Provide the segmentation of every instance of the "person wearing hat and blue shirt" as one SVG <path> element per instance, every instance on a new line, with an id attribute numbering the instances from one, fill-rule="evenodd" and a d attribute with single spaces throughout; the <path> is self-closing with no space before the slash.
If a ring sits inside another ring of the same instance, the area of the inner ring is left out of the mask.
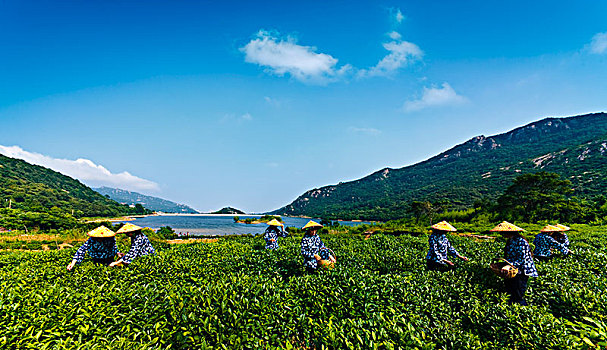
<path id="1" fill-rule="evenodd" d="M 426 258 L 427 269 L 430 270 L 447 271 L 455 268 L 455 264 L 448 259 L 448 255 L 455 256 L 465 261 L 469 261 L 467 257 L 460 255 L 457 251 L 451 244 L 446 236 L 446 232 L 456 232 L 456 229 L 446 221 L 443 221 L 432 226 L 432 233 L 428 240 L 429 249 Z"/>
<path id="2" fill-rule="evenodd" d="M 331 255 L 323 242 L 317 233 L 319 229 L 323 227 L 322 225 L 313 221 L 310 221 L 302 228 L 305 232 L 301 242 L 301 253 L 304 259 L 304 266 L 307 272 L 315 272 L 321 260 L 328 260 L 335 264 L 335 258 Z"/>
<path id="3" fill-rule="evenodd" d="M 117 232 L 119 234 L 125 234 L 131 238 L 131 246 L 128 252 L 119 260 L 110 264 L 110 267 L 118 266 L 132 263 L 134 259 L 151 254 L 155 254 L 155 250 L 146 235 L 142 231 L 141 227 L 126 222 Z"/>
<path id="4" fill-rule="evenodd" d="M 114 257 L 118 255 L 120 257 L 125 254 L 120 253 L 117 248 L 115 238 L 116 233 L 104 226 L 101 226 L 89 232 L 88 233 L 89 239 L 77 250 L 71 262 L 67 267 L 68 272 L 72 270 L 76 264 L 80 264 L 88 253 L 93 262 L 104 265 L 109 265 L 114 261 Z"/>
<path id="5" fill-rule="evenodd" d="M 559 227 L 548 225 L 541 230 L 539 234 L 535 236 L 533 243 L 536 246 L 533 253 L 535 258 L 540 261 L 550 260 L 553 256 L 552 250 L 554 249 L 559 251 L 565 256 L 569 254 L 569 250 L 566 245 L 558 242 L 552 235 L 561 231 Z"/>
<path id="6" fill-rule="evenodd" d="M 269 227 L 265 231 L 263 236 L 266 244 L 264 249 L 271 250 L 279 248 L 278 241 L 278 237 L 287 237 L 288 235 L 284 230 L 284 225 L 277 220 L 278 219 L 273 219 L 267 223 Z"/>
<path id="7" fill-rule="evenodd" d="M 566 231 L 572 230 L 571 229 L 571 228 L 567 226 L 563 225 L 559 223 L 560 224 L 553 225 L 556 227 L 560 229 L 560 231 L 556 232 L 553 233 L 552 236 L 557 242 L 563 245 L 568 249 L 569 249 L 570 242 L 566 233 Z"/>
<path id="8" fill-rule="evenodd" d="M 506 292 L 510 295 L 509 304 L 517 303 L 524 306 L 528 304 L 524 298 L 527 289 L 529 277 L 539 277 L 538 272 L 535 266 L 530 245 L 527 241 L 520 233 L 525 230 L 508 222 L 504 221 L 491 230 L 489 232 L 497 232 L 507 239 L 504 249 L 504 259 L 518 270 L 516 276 L 512 278 L 508 278 L 504 279 Z"/>

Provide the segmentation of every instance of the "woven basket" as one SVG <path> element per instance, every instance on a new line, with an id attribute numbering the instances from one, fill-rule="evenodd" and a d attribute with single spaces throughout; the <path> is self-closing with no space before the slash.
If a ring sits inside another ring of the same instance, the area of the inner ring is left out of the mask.
<path id="1" fill-rule="evenodd" d="M 498 276 L 502 278 L 509 279 L 514 278 L 518 273 L 518 269 L 508 262 L 509 261 L 504 260 L 500 260 L 502 261 L 495 262 L 491 264 L 490 265 L 491 270 Z"/>
<path id="2" fill-rule="evenodd" d="M 335 265 L 336 264 L 327 259 L 323 259 L 319 261 L 320 266 L 325 269 L 331 270 L 334 269 Z M 336 258 L 336 256 L 334 252 L 330 249 L 325 247 L 326 248 L 321 248 L 321 250 L 319 252 L 323 250 L 327 250 L 332 256 Z"/>

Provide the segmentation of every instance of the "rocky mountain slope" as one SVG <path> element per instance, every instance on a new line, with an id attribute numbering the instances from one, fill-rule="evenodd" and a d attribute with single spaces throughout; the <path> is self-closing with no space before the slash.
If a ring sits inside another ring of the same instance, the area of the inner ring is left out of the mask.
<path id="1" fill-rule="evenodd" d="M 518 174 L 543 170 L 558 173 L 572 181 L 576 196 L 592 198 L 607 189 L 607 113 L 596 113 L 565 118 L 547 118 L 499 135 L 475 137 L 423 162 L 397 169 L 385 168 L 358 180 L 310 190 L 303 194 L 290 204 L 273 212 L 277 214 L 314 216 L 335 219 L 373 219 L 382 220 L 398 218 L 407 215 L 407 208 L 410 202 L 416 200 L 448 200 L 457 207 L 468 207 L 481 198 L 495 199 Z"/>

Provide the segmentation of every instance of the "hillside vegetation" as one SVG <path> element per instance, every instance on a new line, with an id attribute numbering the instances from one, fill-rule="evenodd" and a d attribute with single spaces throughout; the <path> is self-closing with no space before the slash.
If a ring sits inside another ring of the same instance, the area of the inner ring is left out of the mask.
<path id="1" fill-rule="evenodd" d="M 409 216 L 408 209 L 413 201 L 447 201 L 453 208 L 460 209 L 470 208 L 477 201 L 494 201 L 512 182 L 515 177 L 522 174 L 543 171 L 554 172 L 571 181 L 574 196 L 592 200 L 607 190 L 607 113 L 597 113 L 565 118 L 547 118 L 502 134 L 488 137 L 479 136 L 425 161 L 417 164 L 398 169 L 385 168 L 361 179 L 310 190 L 303 194 L 290 204 L 271 213 L 289 215 L 301 215 L 334 219 L 354 219 L 385 220 Z"/>
<path id="2" fill-rule="evenodd" d="M 241 215 L 246 213 L 238 209 L 230 207 L 225 207 L 217 211 L 210 213 L 213 214 L 236 214 Z"/>
<path id="3" fill-rule="evenodd" d="M 22 160 L 15 159 L 0 155 L 0 208 L 9 208 L 16 209 L 21 212 L 27 212 L 50 213 L 60 215 L 68 214 L 77 217 L 103 217 L 116 216 L 135 213 L 134 209 L 116 202 L 94 191 L 79 181 L 44 167 L 30 164 Z"/>

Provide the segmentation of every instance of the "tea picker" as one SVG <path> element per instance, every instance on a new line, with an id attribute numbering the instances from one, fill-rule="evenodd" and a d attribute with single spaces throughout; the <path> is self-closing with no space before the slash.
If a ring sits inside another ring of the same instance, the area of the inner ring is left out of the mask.
<path id="1" fill-rule="evenodd" d="M 455 256 L 465 261 L 469 261 L 467 257 L 460 255 L 457 251 L 451 244 L 446 236 L 446 232 L 456 232 L 457 230 L 452 225 L 445 221 L 443 221 L 431 226 L 432 232 L 428 240 L 429 249 L 426 258 L 426 265 L 428 270 L 447 271 L 455 268 L 455 264 L 448 259 L 448 255 Z"/>
<path id="2" fill-rule="evenodd" d="M 552 236 L 555 240 L 561 244 L 563 244 L 568 250 L 570 243 L 566 231 L 572 230 L 571 229 L 571 228 L 567 226 L 563 225 L 559 223 L 560 224 L 553 225 L 556 227 L 560 229 L 560 231 L 558 232 L 553 233 Z"/>
<path id="3" fill-rule="evenodd" d="M 323 227 L 322 225 L 313 221 L 310 221 L 302 228 L 305 232 L 301 242 L 301 253 L 304 259 L 304 266 L 307 272 L 315 272 L 319 266 L 319 265 L 331 269 L 336 261 L 334 253 L 326 247 L 317 233 L 319 229 Z"/>
<path id="4" fill-rule="evenodd" d="M 110 267 L 126 265 L 130 264 L 136 258 L 156 253 L 148 238 L 142 231 L 142 227 L 128 223 L 126 223 L 116 232 L 119 234 L 125 234 L 131 238 L 131 246 L 129 251 L 119 260 L 110 264 Z"/>
<path id="5" fill-rule="evenodd" d="M 86 254 L 88 253 L 94 263 L 102 264 L 106 266 L 113 262 L 115 256 L 121 257 L 123 254 L 118 251 L 116 244 L 115 237 L 116 233 L 104 226 L 101 226 L 87 233 L 90 238 L 77 250 L 71 262 L 67 267 L 68 271 L 72 270 L 76 264 L 80 264 L 84 259 Z"/>
<path id="6" fill-rule="evenodd" d="M 509 304 L 516 303 L 522 305 L 528 305 L 524 297 L 527 287 L 529 277 L 539 277 L 534 263 L 530 245 L 527 241 L 520 233 L 525 230 L 505 221 L 489 231 L 499 233 L 507 239 L 504 251 L 504 259 L 498 263 L 494 263 L 490 265 L 491 269 L 497 274 L 504 279 L 506 292 L 510 295 Z"/>
<path id="7" fill-rule="evenodd" d="M 273 219 L 267 223 L 268 226 L 264 233 L 263 237 L 265 241 L 265 249 L 270 250 L 279 248 L 278 241 L 278 237 L 287 237 L 288 235 L 284 230 L 284 225 L 277 220 L 278 219 Z"/>
<path id="8" fill-rule="evenodd" d="M 552 250 L 554 249 L 559 251 L 565 256 L 571 253 L 565 244 L 559 243 L 554 237 L 555 234 L 560 232 L 562 229 L 558 227 L 550 225 L 546 225 L 534 239 L 533 243 L 535 246 L 534 252 L 534 256 L 537 260 L 541 261 L 550 260 L 553 256 Z"/>

